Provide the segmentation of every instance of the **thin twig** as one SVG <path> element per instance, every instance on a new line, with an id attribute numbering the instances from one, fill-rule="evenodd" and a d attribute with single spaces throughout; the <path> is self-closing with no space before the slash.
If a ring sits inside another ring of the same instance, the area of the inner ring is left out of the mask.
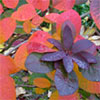
<path id="1" fill-rule="evenodd" d="M 20 85 L 16 84 L 16 87 L 27 87 L 32 88 L 36 88 L 36 86 L 32 85 L 26 85 L 22 84 Z"/>
<path id="2" fill-rule="evenodd" d="M 90 10 L 89 12 L 85 13 L 80 16 L 82 18 L 90 14 Z"/>

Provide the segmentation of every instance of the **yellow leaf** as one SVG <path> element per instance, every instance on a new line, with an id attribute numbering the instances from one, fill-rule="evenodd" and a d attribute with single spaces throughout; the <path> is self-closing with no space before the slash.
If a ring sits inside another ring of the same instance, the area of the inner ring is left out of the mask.
<path id="1" fill-rule="evenodd" d="M 40 88 L 35 88 L 36 95 L 37 94 L 42 94 L 47 90 L 44 90 Z"/>
<path id="2" fill-rule="evenodd" d="M 53 92 L 49 100 L 58 100 L 59 96 L 59 95 L 58 91 L 54 91 L 56 92 Z"/>
<path id="3" fill-rule="evenodd" d="M 33 84 L 38 87 L 41 88 L 49 88 L 51 85 L 50 81 L 48 79 L 44 78 L 36 78 L 35 80 L 34 78 Z"/>

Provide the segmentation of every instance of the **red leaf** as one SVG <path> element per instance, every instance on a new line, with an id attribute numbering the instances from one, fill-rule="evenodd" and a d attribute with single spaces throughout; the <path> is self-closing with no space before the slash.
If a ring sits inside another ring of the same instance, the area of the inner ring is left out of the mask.
<path id="1" fill-rule="evenodd" d="M 31 4 L 25 4 L 21 6 L 20 6 L 17 11 L 16 11 L 12 14 L 12 18 L 13 18 L 19 21 L 24 21 L 29 20 L 36 16 L 37 14 L 34 8 Z"/>
<path id="2" fill-rule="evenodd" d="M 66 21 L 69 20 L 71 21 L 74 26 L 76 30 L 76 32 L 77 36 L 80 32 L 81 26 L 81 19 L 79 15 L 76 11 L 72 10 L 68 10 L 70 11 L 67 11 L 59 15 L 61 16 L 58 17 L 57 24 L 57 33 L 59 36 L 60 38 L 62 24 Z"/>
<path id="3" fill-rule="evenodd" d="M 35 52 L 42 53 L 50 52 L 54 52 L 55 50 L 52 49 L 47 47 L 47 46 L 44 45 L 39 43 L 33 42 L 29 42 L 27 46 L 28 52 L 29 53 Z"/>
<path id="4" fill-rule="evenodd" d="M 73 5 L 74 7 L 75 1 L 76 0 L 53 0 L 53 7 L 59 10 L 67 10 L 72 9 Z"/>
<path id="5" fill-rule="evenodd" d="M 19 71 L 20 70 L 15 64 L 12 58 L 9 56 L 0 55 L 0 76 L 3 75 L 7 75 L 15 73 Z"/>
<path id="6" fill-rule="evenodd" d="M 35 28 L 39 26 L 43 21 L 43 18 L 38 15 L 34 16 L 34 18 L 32 20 L 33 27 L 35 27 Z"/>
<path id="7" fill-rule="evenodd" d="M 6 7 L 11 8 L 16 8 L 17 4 L 18 4 L 19 0 L 2 0 L 2 1 Z"/>
<path id="8" fill-rule="evenodd" d="M 32 4 L 36 9 L 41 9 L 39 10 L 45 11 L 49 6 L 49 2 L 51 1 L 47 0 L 26 0 L 27 2 Z"/>
<path id="9" fill-rule="evenodd" d="M 4 12 L 2 5 L 0 3 L 0 14 L 2 14 L 3 10 Z"/>
<path id="10" fill-rule="evenodd" d="M 9 76 L 4 76 L 0 77 L 0 100 L 16 100 L 16 98 L 15 85 L 14 80 Z"/>
<path id="11" fill-rule="evenodd" d="M 9 39 L 15 30 L 16 28 L 16 21 L 13 19 L 9 17 L 8 18 L 4 18 L 4 19 L 0 21 L 0 43 L 2 43 Z"/>
<path id="12" fill-rule="evenodd" d="M 50 34 L 46 32 L 42 31 L 37 31 L 29 38 L 29 42 L 35 42 L 45 45 L 49 47 L 52 46 L 47 40 L 47 39 L 52 38 Z"/>
<path id="13" fill-rule="evenodd" d="M 57 20 L 58 16 L 59 18 L 59 14 L 55 13 L 50 13 L 50 14 L 45 16 L 44 19 L 46 22 L 54 23 L 55 22 L 56 24 Z"/>
<path id="14" fill-rule="evenodd" d="M 100 0 L 91 0 L 90 9 L 91 14 L 98 28 L 100 29 Z"/>

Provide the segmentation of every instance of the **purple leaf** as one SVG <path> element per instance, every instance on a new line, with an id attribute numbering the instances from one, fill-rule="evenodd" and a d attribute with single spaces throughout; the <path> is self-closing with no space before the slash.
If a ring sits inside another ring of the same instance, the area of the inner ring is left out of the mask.
<path id="1" fill-rule="evenodd" d="M 58 40 L 52 39 L 48 39 L 48 41 L 60 50 L 64 50 L 63 49 L 60 42 Z"/>
<path id="2" fill-rule="evenodd" d="M 73 53 L 77 53 L 85 50 L 89 48 L 94 45 L 92 42 L 86 39 L 83 39 L 78 41 L 73 45 L 72 50 Z"/>
<path id="3" fill-rule="evenodd" d="M 72 58 L 69 56 L 65 56 L 63 59 L 63 63 L 65 68 L 68 73 L 70 73 L 73 69 L 74 66 L 73 65 Z"/>
<path id="4" fill-rule="evenodd" d="M 42 56 L 41 60 L 44 61 L 57 61 L 62 59 L 66 54 L 65 55 L 64 51 L 57 51 L 57 52 L 45 54 L 46 55 Z"/>
<path id="5" fill-rule="evenodd" d="M 55 69 L 58 69 L 60 67 L 60 63 L 61 62 L 57 61 L 54 63 Z"/>
<path id="6" fill-rule="evenodd" d="M 96 59 L 91 53 L 85 52 L 80 52 L 80 55 L 89 63 L 96 63 Z"/>
<path id="7" fill-rule="evenodd" d="M 72 71 L 71 73 L 65 76 L 63 74 L 58 68 L 55 75 L 55 84 L 58 91 L 61 96 L 70 95 L 77 91 L 78 87 L 78 80 L 76 75 L 75 72 Z"/>
<path id="8" fill-rule="evenodd" d="M 46 64 L 40 61 L 40 57 L 38 57 L 38 55 L 33 54 L 33 53 L 29 55 L 26 60 L 25 65 L 28 70 L 32 72 L 41 73 L 47 73 L 51 71 Z M 40 56 L 40 53 L 39 55 Z"/>
<path id="9" fill-rule="evenodd" d="M 91 64 L 91 65 L 87 70 L 83 69 L 85 70 L 81 70 L 83 76 L 89 80 L 91 81 L 95 81 L 98 82 L 99 81 L 100 83 L 100 56 L 98 55 L 96 56 L 97 64 Z"/>
<path id="10" fill-rule="evenodd" d="M 86 62 L 83 58 L 78 55 L 79 56 L 76 55 L 72 57 L 73 61 L 75 61 L 78 65 L 79 67 L 83 69 L 87 69 L 89 66 L 88 62 Z"/>
<path id="11" fill-rule="evenodd" d="M 68 50 L 71 49 L 74 40 L 73 38 L 73 30 L 74 30 L 74 27 L 72 31 L 72 28 L 70 27 L 71 25 L 69 24 L 70 22 L 68 21 L 65 24 L 63 24 L 63 26 L 62 26 L 62 33 L 63 33 L 63 44 L 65 49 L 66 48 Z M 70 25 L 70 26 L 69 25 Z"/>

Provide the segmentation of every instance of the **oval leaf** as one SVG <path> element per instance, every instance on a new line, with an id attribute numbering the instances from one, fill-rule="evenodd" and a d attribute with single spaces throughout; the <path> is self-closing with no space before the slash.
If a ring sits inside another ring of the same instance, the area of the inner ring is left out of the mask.
<path id="1" fill-rule="evenodd" d="M 9 39 L 15 30 L 16 28 L 16 21 L 13 19 L 9 17 L 7 18 L 3 18 L 5 19 L 0 20 L 0 43 L 2 43 Z"/>
<path id="2" fill-rule="evenodd" d="M 78 80 L 76 74 L 73 72 L 71 72 L 68 76 L 67 78 L 67 74 L 65 77 L 59 69 L 56 71 L 55 78 L 55 83 L 56 87 L 59 92 L 59 93 L 61 96 L 70 95 L 74 93 L 78 88 Z"/>
<path id="3" fill-rule="evenodd" d="M 16 8 L 17 4 L 18 4 L 19 0 L 2 0 L 2 1 L 6 7 L 11 8 Z"/>
<path id="4" fill-rule="evenodd" d="M 27 58 L 25 64 L 26 67 L 29 71 L 39 73 L 46 73 L 50 72 L 50 70 L 48 66 L 44 63 L 40 61 L 41 55 L 40 54 L 38 55 L 34 53 L 31 53 Z"/>
<path id="5" fill-rule="evenodd" d="M 38 87 L 41 88 L 49 88 L 51 85 L 50 81 L 48 79 L 44 78 L 36 78 L 35 80 L 34 78 L 33 84 Z"/>

